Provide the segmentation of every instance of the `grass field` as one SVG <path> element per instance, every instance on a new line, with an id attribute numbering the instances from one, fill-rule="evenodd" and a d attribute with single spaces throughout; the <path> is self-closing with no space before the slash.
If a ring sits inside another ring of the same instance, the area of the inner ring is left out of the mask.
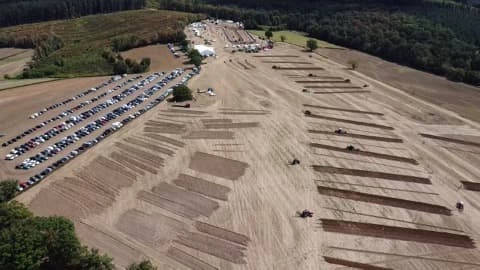
<path id="1" fill-rule="evenodd" d="M 18 38 L 33 38 L 45 35 L 56 35 L 62 39 L 64 46 L 43 59 L 36 68 L 39 73 L 48 69 L 50 76 L 61 77 L 104 75 L 112 73 L 113 67 L 101 56 L 105 47 L 110 47 L 113 38 L 126 37 L 134 35 L 141 40 L 151 41 L 161 32 L 175 32 L 182 29 L 189 19 L 196 15 L 171 11 L 149 10 L 137 10 L 116 13 L 88 16 L 70 20 L 53 21 L 9 27 L 0 30 L 0 35 Z"/>
<path id="2" fill-rule="evenodd" d="M 273 34 L 273 40 L 277 42 L 281 42 L 281 37 L 282 35 L 286 37 L 286 38 L 285 42 L 288 43 L 299 46 L 305 47 L 306 45 L 306 41 L 310 39 L 312 39 L 305 34 L 305 33 L 293 31 L 274 31 Z M 333 48 L 337 49 L 341 47 L 339 47 L 321 40 L 316 39 L 314 40 L 317 40 L 318 46 L 321 48 Z M 265 38 L 265 31 L 263 30 L 249 30 L 247 31 L 251 33 L 262 38 Z"/>

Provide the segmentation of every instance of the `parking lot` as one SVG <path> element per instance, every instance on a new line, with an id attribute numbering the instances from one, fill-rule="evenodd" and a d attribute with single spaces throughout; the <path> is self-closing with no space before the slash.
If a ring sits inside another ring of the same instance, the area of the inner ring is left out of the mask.
<path id="1" fill-rule="evenodd" d="M 197 73 L 193 72 L 185 73 L 183 69 L 178 68 L 168 72 L 157 72 L 145 75 L 116 76 L 115 78 L 109 78 L 93 87 L 77 91 L 69 97 L 59 98 L 55 101 L 37 106 L 32 114 L 24 116 L 21 122 L 14 131 L 3 137 L 1 152 L 5 159 L 0 164 L 6 169 L 2 172 L 21 181 L 18 187 L 18 191 L 24 191 L 42 180 L 54 171 L 84 152 L 147 111 L 162 102 L 171 94 L 173 86 L 187 81 Z"/>

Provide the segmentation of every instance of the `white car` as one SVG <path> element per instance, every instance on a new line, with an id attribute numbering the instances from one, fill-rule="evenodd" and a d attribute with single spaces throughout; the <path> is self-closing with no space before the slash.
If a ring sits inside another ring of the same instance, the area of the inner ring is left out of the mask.
<path id="1" fill-rule="evenodd" d="M 17 157 L 19 156 L 15 154 L 7 154 L 5 158 L 7 160 L 12 160 L 16 158 Z"/>

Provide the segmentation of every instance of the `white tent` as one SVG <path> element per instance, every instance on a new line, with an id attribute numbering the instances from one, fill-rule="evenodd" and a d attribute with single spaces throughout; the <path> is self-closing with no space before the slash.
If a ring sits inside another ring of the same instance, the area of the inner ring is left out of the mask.
<path id="1" fill-rule="evenodd" d="M 194 49 L 199 51 L 200 55 L 205 56 L 203 57 L 212 56 L 216 55 L 214 48 L 212 47 L 207 46 L 203 45 L 196 45 L 195 44 Z"/>

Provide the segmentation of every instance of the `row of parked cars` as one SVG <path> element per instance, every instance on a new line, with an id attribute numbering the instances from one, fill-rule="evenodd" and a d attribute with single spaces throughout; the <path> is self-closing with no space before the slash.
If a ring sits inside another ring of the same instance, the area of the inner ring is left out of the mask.
<path id="1" fill-rule="evenodd" d="M 152 90 L 159 89 L 164 86 L 170 81 L 166 77 L 163 80 L 141 94 L 131 101 L 121 106 L 76 131 L 71 135 L 66 137 L 52 145 L 43 151 L 41 153 L 40 157 L 34 156 L 25 160 L 20 164 L 15 167 L 18 169 L 23 169 L 27 170 L 47 160 L 43 156 L 50 157 L 55 155 L 71 144 L 86 136 L 105 125 L 108 122 L 118 117 L 141 103 L 149 97 Z M 109 104 L 113 104 L 118 102 L 135 92 L 142 87 L 152 82 L 160 76 L 165 75 L 164 73 L 156 73 L 150 76 L 149 76 L 136 85 L 124 91 L 120 94 L 112 98 L 113 102 L 106 101 L 105 103 L 98 105 L 90 111 L 86 116 L 82 115 L 75 121 L 81 121 L 101 111 L 100 109 L 110 106 Z"/>
<path id="2" fill-rule="evenodd" d="M 164 100 L 173 92 L 173 88 L 169 88 L 158 97 L 143 108 L 118 122 L 112 123 L 111 127 L 105 130 L 102 134 L 91 140 L 84 143 L 79 147 L 72 151 L 66 156 L 53 163 L 41 172 L 29 178 L 29 180 L 25 182 L 21 182 L 17 187 L 18 192 L 22 192 L 32 186 L 39 182 L 55 170 L 61 167 L 80 154 L 103 140 L 117 130 L 122 128 L 126 124 L 143 114 Z M 183 69 L 175 69 L 165 78 L 147 90 L 125 105 L 129 105 L 120 110 L 119 114 L 111 112 L 105 116 L 106 118 L 109 114 L 109 118 L 114 119 L 129 110 L 129 107 L 133 108 L 147 99 L 163 88 L 168 82 L 179 76 L 183 73 Z M 185 82 L 189 80 L 196 73 L 190 73 L 188 78 Z M 39 157 L 41 161 L 43 158 Z M 44 158 L 43 159 L 49 160 Z"/>
<path id="3" fill-rule="evenodd" d="M 63 132 L 68 130 L 79 123 L 102 111 L 103 110 L 120 101 L 129 95 L 151 82 L 155 78 L 159 75 L 152 75 L 138 83 L 120 93 L 120 94 L 114 96 L 110 99 L 90 109 L 75 116 L 71 116 L 68 120 L 64 122 L 59 125 L 52 128 L 41 135 L 37 136 L 33 138 L 29 141 L 13 149 L 6 157 L 7 160 L 11 160 L 16 158 L 19 156 L 56 136 Z"/>
<path id="4" fill-rule="evenodd" d="M 140 75 L 133 78 L 131 78 L 124 82 L 119 84 L 105 92 L 95 97 L 90 100 L 85 101 L 70 109 L 63 112 L 56 116 L 44 121 L 36 126 L 25 131 L 13 138 L 8 141 L 3 143 L 1 147 L 5 147 L 16 142 L 22 138 L 43 127 L 50 123 L 63 118 L 75 112 L 88 105 L 97 101 L 105 96 L 109 94 L 142 77 L 141 75 Z M 100 89 L 96 87 L 90 89 Z M 49 107 L 56 106 L 52 105 Z"/>

